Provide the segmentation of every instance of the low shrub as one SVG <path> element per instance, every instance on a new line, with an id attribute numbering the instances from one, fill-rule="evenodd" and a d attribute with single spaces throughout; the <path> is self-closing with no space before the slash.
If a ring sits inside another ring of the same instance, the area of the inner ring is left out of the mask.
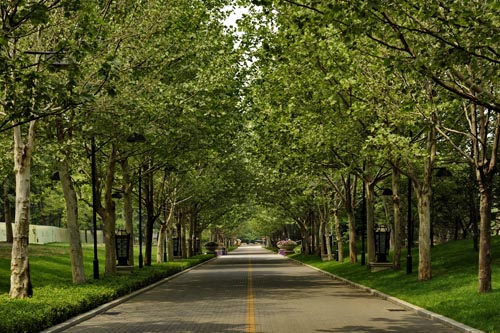
<path id="1" fill-rule="evenodd" d="M 0 332 L 21 333 L 39 332 L 73 317 L 139 289 L 214 257 L 211 255 L 201 255 L 193 258 L 149 266 L 140 269 L 136 269 L 130 273 L 102 277 L 98 280 L 88 279 L 87 283 L 82 285 L 74 285 L 70 283 L 63 283 L 47 284 L 34 289 L 34 297 L 26 299 L 9 299 L 7 293 L 0 295 Z"/>

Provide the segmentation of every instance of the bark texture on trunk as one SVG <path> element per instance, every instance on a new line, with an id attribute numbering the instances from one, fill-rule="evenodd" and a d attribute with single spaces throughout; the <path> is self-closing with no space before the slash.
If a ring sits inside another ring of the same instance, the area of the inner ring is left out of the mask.
<path id="1" fill-rule="evenodd" d="M 478 289 L 479 293 L 492 292 L 492 270 L 491 266 L 492 262 L 491 251 L 491 211 L 493 199 L 492 189 L 482 187 L 480 190 L 480 225 L 479 258 L 478 283 Z"/>
<path id="2" fill-rule="evenodd" d="M 186 231 L 186 214 L 184 214 L 183 213 L 182 218 L 180 221 L 180 242 L 182 258 L 187 258 L 187 244 L 186 240 L 187 236 Z M 219 240 L 216 241 L 219 242 Z"/>
<path id="3" fill-rule="evenodd" d="M 173 234 L 173 226 L 168 227 L 167 225 L 167 261 L 171 262 L 174 261 L 174 253 Z"/>
<path id="4" fill-rule="evenodd" d="M 83 254 L 80 237 L 80 228 L 78 218 L 78 207 L 77 196 L 73 186 L 69 170 L 68 160 L 66 158 L 59 162 L 59 174 L 65 200 L 67 213 L 67 226 L 70 237 L 70 256 L 72 271 L 72 277 L 73 283 L 78 284 L 85 283 L 84 265 L 83 258 Z"/>
<path id="5" fill-rule="evenodd" d="M 164 249 L 164 245 L 166 241 L 167 237 L 167 223 L 161 223 L 160 226 L 157 244 L 156 258 L 156 262 L 159 263 L 163 263 L 164 261 L 164 253 L 165 255 Z"/>
<path id="6" fill-rule="evenodd" d="M 417 189 L 418 208 L 419 218 L 419 255 L 418 278 L 421 282 L 432 279 L 431 264 L 431 241 L 430 237 L 431 213 L 430 207 L 431 201 L 431 192 L 430 187 L 426 186 L 425 187 Z"/>
<path id="7" fill-rule="evenodd" d="M 194 206 L 190 208 L 189 227 L 187 256 L 190 257 L 194 255 L 195 253 L 194 247 L 195 239 L 196 219 L 196 214 Z"/>
<path id="8" fill-rule="evenodd" d="M 343 250 L 343 237 L 341 224 L 340 222 L 339 211 L 336 207 L 333 211 L 333 215 L 335 228 L 335 234 L 337 245 L 337 259 L 340 263 L 344 261 Z M 335 198 L 335 202 L 334 205 L 337 206 L 337 201 Z M 334 196 L 337 197 L 337 195 Z"/>
<path id="9" fill-rule="evenodd" d="M 14 169 L 16 181 L 16 199 L 15 222 L 14 234 L 12 246 L 10 287 L 9 298 L 22 298 L 31 297 L 33 293 L 30 275 L 28 250 L 29 238 L 30 210 L 30 173 L 31 159 L 34 143 L 35 121 L 30 122 L 27 143 L 23 142 L 21 130 L 21 126 L 14 127 Z"/>
<path id="10" fill-rule="evenodd" d="M 6 230 L 6 242 L 8 243 L 12 243 L 13 241 L 12 216 L 11 218 L 11 204 L 9 196 L 10 190 L 11 180 L 10 182 L 10 177 L 6 177 L 4 181 L 3 192 L 4 215 L 4 219 Z"/>
<path id="11" fill-rule="evenodd" d="M 494 178 L 500 138 L 500 116 L 494 112 L 495 122 L 492 121 L 492 115 L 490 111 L 480 106 L 470 105 L 471 125 L 473 132 L 473 159 L 476 170 L 476 179 L 478 183 L 480 195 L 479 212 L 480 219 L 479 226 L 479 258 L 478 281 L 478 292 L 483 293 L 492 292 L 492 277 L 491 236 L 491 212 L 494 198 L 493 189 Z M 491 142 L 490 147 L 487 142 Z"/>
<path id="12" fill-rule="evenodd" d="M 350 262 L 352 263 L 356 263 L 357 261 L 356 237 L 356 228 L 354 215 L 353 211 L 348 211 L 347 214 L 348 221 L 349 237 L 349 254 Z"/>
<path id="13" fill-rule="evenodd" d="M 158 263 L 164 262 L 165 252 L 164 243 L 167 241 L 169 249 L 167 250 L 168 256 L 168 261 L 172 261 L 173 259 L 172 253 L 173 249 L 171 236 L 171 232 L 169 233 L 169 229 L 172 229 L 174 218 L 174 210 L 175 206 L 173 203 L 170 208 L 166 208 L 164 216 L 164 222 L 160 224 L 159 236 L 157 246 L 157 253 L 156 258 Z M 171 245 L 172 247 L 171 251 L 170 249 Z M 172 257 L 172 260 L 169 259 Z"/>
<path id="14" fill-rule="evenodd" d="M 419 224 L 419 235 L 418 239 L 419 245 L 419 256 L 418 279 L 420 282 L 432 279 L 431 262 L 431 211 L 432 189 L 432 173 L 436 156 L 436 127 L 430 127 L 426 134 L 426 149 L 427 155 L 423 161 L 423 173 L 421 177 L 417 176 L 416 166 L 410 165 L 410 176 L 413 182 L 416 192 L 418 204 Z M 435 114 L 432 114 L 433 123 L 437 123 Z"/>
<path id="15" fill-rule="evenodd" d="M 59 115 L 56 119 L 56 125 L 57 137 L 62 157 L 59 161 L 58 177 L 61 183 L 66 206 L 67 218 L 67 226 L 70 237 L 70 255 L 72 274 L 72 283 L 79 284 L 85 283 L 83 254 L 80 237 L 80 231 L 78 205 L 77 196 L 71 176 L 71 169 L 70 164 L 72 153 L 70 146 L 67 143 L 72 136 L 72 132 L 67 130 L 64 124 L 63 117 Z"/>
<path id="16" fill-rule="evenodd" d="M 116 273 L 116 260 L 117 262 L 116 253 L 116 239 L 115 235 L 116 229 L 116 216 L 115 212 L 114 203 L 113 204 L 113 208 L 109 207 L 103 217 L 104 231 L 105 255 L 105 274 L 112 275 Z"/>
<path id="17" fill-rule="evenodd" d="M 105 252 L 105 274 L 112 275 L 116 273 L 116 239 L 115 235 L 116 231 L 116 207 L 112 197 L 116 165 L 116 158 L 117 152 L 116 147 L 113 143 L 111 146 L 111 151 L 108 159 L 107 170 L 104 185 L 104 206 L 102 206 L 100 196 L 98 196 L 97 205 L 97 212 L 101 217 L 103 221 Z"/>

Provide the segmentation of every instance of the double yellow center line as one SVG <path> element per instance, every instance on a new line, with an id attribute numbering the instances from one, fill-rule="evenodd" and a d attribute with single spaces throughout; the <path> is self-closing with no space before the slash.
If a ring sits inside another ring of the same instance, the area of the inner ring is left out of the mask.
<path id="1" fill-rule="evenodd" d="M 247 301 L 246 324 L 246 333 L 255 333 L 256 329 L 254 309 L 254 296 L 253 289 L 252 270 L 252 266 L 251 259 L 249 259 L 248 268 L 248 272 L 247 295 Z"/>

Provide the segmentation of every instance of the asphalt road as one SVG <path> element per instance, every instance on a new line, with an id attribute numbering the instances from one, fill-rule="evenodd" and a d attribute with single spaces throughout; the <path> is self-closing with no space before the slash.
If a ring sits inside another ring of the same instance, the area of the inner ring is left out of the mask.
<path id="1" fill-rule="evenodd" d="M 257 246 L 246 246 L 179 276 L 138 294 L 103 312 L 96 311 L 91 318 L 77 324 L 65 323 L 45 332 L 83 333 L 136 332 L 271 332 L 275 333 L 314 332 L 391 332 L 434 333 L 465 332 L 459 327 L 453 327 L 418 315 L 412 310 L 382 299 L 310 268 L 296 263 L 282 256 L 267 251 Z"/>

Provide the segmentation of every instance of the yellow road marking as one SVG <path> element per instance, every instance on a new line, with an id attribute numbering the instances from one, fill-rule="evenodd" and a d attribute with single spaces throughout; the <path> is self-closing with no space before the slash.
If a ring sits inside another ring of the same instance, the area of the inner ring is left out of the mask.
<path id="1" fill-rule="evenodd" d="M 249 259 L 248 270 L 248 284 L 247 291 L 248 289 L 247 302 L 246 327 L 246 332 L 249 333 L 255 333 L 256 331 L 255 325 L 254 306 L 253 286 L 252 273 L 252 268 L 251 259 Z"/>

